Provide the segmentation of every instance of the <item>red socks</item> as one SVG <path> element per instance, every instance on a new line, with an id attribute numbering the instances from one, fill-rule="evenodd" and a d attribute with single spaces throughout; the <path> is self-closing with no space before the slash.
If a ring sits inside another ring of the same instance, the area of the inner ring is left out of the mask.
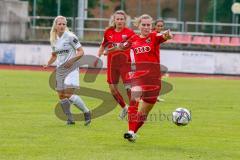
<path id="1" fill-rule="evenodd" d="M 134 131 L 135 134 L 138 130 L 144 123 L 147 119 L 147 115 L 142 113 L 143 112 L 138 112 L 138 105 L 136 102 L 135 104 L 137 104 L 137 105 L 133 105 L 129 106 L 128 111 L 128 123 L 129 131 Z"/>
<path id="2" fill-rule="evenodd" d="M 140 112 L 138 112 L 137 115 L 137 124 L 136 124 L 134 132 L 136 133 L 138 130 L 144 123 L 147 119 L 147 115 L 144 114 Z"/>
<path id="3" fill-rule="evenodd" d="M 128 125 L 129 129 L 127 130 L 131 131 L 135 131 L 135 129 L 137 125 L 137 117 L 138 105 L 131 105 L 130 107 L 129 105 L 128 112 Z"/>

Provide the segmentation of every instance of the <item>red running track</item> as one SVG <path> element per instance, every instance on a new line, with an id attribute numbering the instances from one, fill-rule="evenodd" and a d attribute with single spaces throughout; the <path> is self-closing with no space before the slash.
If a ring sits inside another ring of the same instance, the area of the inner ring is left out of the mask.
<path id="1" fill-rule="evenodd" d="M 178 77 L 195 78 L 210 78 L 227 79 L 236 80 L 240 80 L 240 75 L 235 76 L 229 75 L 217 75 L 205 74 L 201 74 L 183 73 L 169 73 L 168 72 L 167 77 Z M 0 64 L 0 70 L 18 70 L 35 71 L 39 71 L 50 72 L 54 70 L 56 68 L 54 67 L 49 67 L 46 69 L 42 68 L 44 67 L 38 66 L 20 65 L 8 65 Z M 96 69 L 90 69 L 90 73 L 96 73 Z M 106 74 L 106 69 L 104 69 L 99 73 Z M 88 70 L 86 69 L 81 69 L 81 72 L 84 73 Z"/>

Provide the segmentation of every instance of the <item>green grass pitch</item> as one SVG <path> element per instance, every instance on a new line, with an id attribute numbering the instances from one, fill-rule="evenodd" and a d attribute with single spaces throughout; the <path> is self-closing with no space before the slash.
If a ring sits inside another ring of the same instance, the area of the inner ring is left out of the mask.
<path id="1" fill-rule="evenodd" d="M 174 85 L 174 89 L 168 94 L 163 96 L 166 102 L 157 103 L 151 113 L 159 116 L 160 111 L 162 114 L 169 115 L 176 108 L 182 106 L 191 110 L 192 114 L 192 120 L 188 126 L 182 127 L 178 127 L 163 117 L 147 122 L 139 131 L 136 143 L 130 143 L 123 139 L 123 134 L 127 129 L 127 123 L 118 119 L 118 115 L 120 111 L 119 106 L 104 116 L 94 119 L 89 127 L 84 127 L 83 122 L 79 122 L 74 126 L 66 126 L 64 121 L 58 120 L 54 113 L 54 108 L 58 100 L 56 93 L 48 87 L 48 82 L 49 72 L 16 71 L 6 70 L 0 70 L 0 160 L 73 160 L 77 159 L 82 160 L 174 160 L 240 160 L 240 81 L 236 80 L 197 78 L 168 78 L 165 80 Z M 101 90 L 108 91 L 106 80 L 106 75 L 103 74 L 98 77 L 96 82 L 91 84 L 87 84 L 81 80 L 81 85 Z M 87 105 L 93 108 L 99 104 L 100 100 L 89 97 L 82 97 L 85 101 Z M 75 108 L 73 112 L 78 112 Z"/>

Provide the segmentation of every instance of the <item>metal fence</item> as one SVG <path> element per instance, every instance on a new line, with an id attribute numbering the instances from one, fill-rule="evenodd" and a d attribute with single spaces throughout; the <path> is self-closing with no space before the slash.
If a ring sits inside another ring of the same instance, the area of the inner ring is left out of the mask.
<path id="1" fill-rule="evenodd" d="M 30 16 L 29 19 L 27 33 L 26 40 L 29 41 L 47 41 L 49 39 L 49 35 L 53 21 L 56 18 L 54 17 L 38 16 L 32 17 L 34 16 Z M 74 23 L 74 19 L 71 17 L 67 17 L 68 25 L 69 29 L 73 31 L 75 30 L 74 28 L 75 24 Z"/>
<path id="2" fill-rule="evenodd" d="M 186 21 L 188 22 L 178 21 L 165 21 L 165 28 L 170 29 L 175 33 L 190 33 L 194 35 L 200 35 L 223 36 L 228 36 L 230 37 L 239 36 L 240 24 L 224 23 L 216 23 L 196 22 L 192 22 Z M 104 30 L 108 25 L 110 19 L 104 18 L 84 18 L 84 19 L 77 17 L 78 18 L 67 17 L 68 23 L 68 27 L 83 41 L 93 42 L 97 42 L 101 41 L 103 34 Z M 29 17 L 29 21 L 27 23 L 26 28 L 26 34 L 25 38 L 20 41 L 49 41 L 49 33 L 51 29 L 52 24 L 55 17 L 50 17 L 36 16 L 34 17 Z M 134 30 L 138 29 L 133 27 Z"/>
<path id="3" fill-rule="evenodd" d="M 204 34 L 213 35 L 222 35 L 231 36 L 235 36 L 239 35 L 240 24 L 226 23 L 218 23 L 200 22 L 185 22 L 185 32 L 193 32 L 200 33 L 204 35 Z"/>

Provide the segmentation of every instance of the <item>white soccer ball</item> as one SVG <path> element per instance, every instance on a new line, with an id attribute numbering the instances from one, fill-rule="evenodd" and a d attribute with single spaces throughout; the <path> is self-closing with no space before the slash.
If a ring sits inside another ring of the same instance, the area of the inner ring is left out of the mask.
<path id="1" fill-rule="evenodd" d="M 178 108 L 173 112 L 172 113 L 172 120 L 176 125 L 181 126 L 187 125 L 191 120 L 191 114 L 188 109 L 184 108 Z"/>

